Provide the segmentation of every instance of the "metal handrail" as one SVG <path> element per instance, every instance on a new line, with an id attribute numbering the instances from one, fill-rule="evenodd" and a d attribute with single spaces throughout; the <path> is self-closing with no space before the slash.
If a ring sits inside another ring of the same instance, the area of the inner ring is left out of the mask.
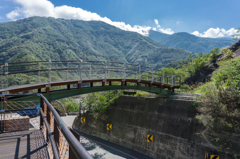
<path id="1" fill-rule="evenodd" d="M 91 157 L 80 143 L 80 142 L 77 141 L 75 137 L 68 128 L 61 118 L 58 113 L 55 109 L 42 94 L 39 94 L 40 96 L 44 101 L 48 107 L 51 111 L 53 115 L 57 122 L 62 133 L 68 142 L 69 146 L 71 147 L 73 151 L 76 156 L 76 157 L 85 159 L 89 159 L 93 158 Z"/>
<path id="2" fill-rule="evenodd" d="M 0 97 L 5 97 L 3 96 L 10 97 L 15 97 L 34 96 L 39 96 L 46 104 L 46 105 L 48 108 L 52 113 L 55 119 L 60 130 L 67 141 L 70 147 L 73 151 L 76 157 L 80 159 L 92 159 L 92 158 L 85 149 L 75 137 L 69 129 L 61 118 L 56 110 L 48 101 L 45 96 L 44 96 L 40 93 L 33 93 L 31 94 L 0 94 Z M 59 157 L 57 147 L 51 131 L 49 123 L 47 121 L 46 117 L 41 108 L 38 109 L 39 110 L 40 110 L 40 113 L 46 126 L 52 147 L 52 149 L 54 153 L 54 158 L 59 159 Z M 38 110 L 36 109 L 38 108 L 28 108 L 24 109 L 20 109 L 23 110 Z M 18 109 L 14 110 L 10 110 L 13 111 L 18 111 Z"/>
<path id="3" fill-rule="evenodd" d="M 60 159 L 57 148 L 56 143 L 53 137 L 50 127 L 49 123 L 47 121 L 46 117 L 43 112 L 41 108 L 39 109 L 44 122 L 47 129 L 48 135 L 50 139 L 51 144 L 54 155 L 54 158 L 56 159 Z"/>

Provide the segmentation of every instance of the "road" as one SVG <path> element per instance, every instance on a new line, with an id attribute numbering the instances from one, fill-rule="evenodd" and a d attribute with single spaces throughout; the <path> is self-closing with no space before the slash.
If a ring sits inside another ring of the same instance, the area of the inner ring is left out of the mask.
<path id="1" fill-rule="evenodd" d="M 94 159 L 152 159 L 152 158 L 127 148 L 109 142 L 83 133 L 79 132 L 80 136 L 81 134 L 80 141 L 80 142 L 83 146 Z M 76 116 L 66 116 L 61 118 L 63 119 L 63 120 L 67 126 L 72 127 L 72 124 Z"/>

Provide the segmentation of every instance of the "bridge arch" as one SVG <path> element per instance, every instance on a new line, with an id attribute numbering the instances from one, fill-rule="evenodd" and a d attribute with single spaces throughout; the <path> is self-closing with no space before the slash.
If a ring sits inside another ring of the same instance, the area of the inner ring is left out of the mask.
<path id="1" fill-rule="evenodd" d="M 10 94 L 34 90 L 38 90 L 38 93 L 41 93 L 51 101 L 67 97 L 94 92 L 112 90 L 130 89 L 141 90 L 149 92 L 167 95 L 173 94 L 175 88 L 179 88 L 181 81 L 180 77 L 173 74 L 166 73 L 150 67 L 147 67 L 134 64 L 106 61 L 66 60 L 64 61 L 34 61 L 14 63 L 10 63 L 0 64 L 1 68 L 0 77 L 1 84 L 0 94 Z M 94 83 L 100 83 L 101 86 L 94 86 Z M 128 83 L 135 83 L 135 86 L 129 86 Z M 60 88 L 59 90 L 53 90 L 56 86 Z M 112 85 L 117 82 L 120 85 Z M 90 87 L 84 87 L 87 83 Z M 24 79 L 24 83 L 20 80 Z M 169 89 L 167 91 L 163 88 Z M 76 87 L 72 87 L 74 84 Z M 67 89 L 63 88 L 67 86 Z"/>

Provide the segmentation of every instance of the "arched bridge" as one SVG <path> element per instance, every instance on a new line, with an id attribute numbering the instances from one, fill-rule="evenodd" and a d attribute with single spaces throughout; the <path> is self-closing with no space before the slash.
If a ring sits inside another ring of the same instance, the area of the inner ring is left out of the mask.
<path id="1" fill-rule="evenodd" d="M 91 93 L 92 92 L 122 89 L 129 89 L 140 90 L 167 95 L 171 95 L 174 90 L 175 89 L 180 87 L 181 80 L 178 76 L 149 67 L 142 66 L 134 64 L 124 63 L 120 62 L 102 61 L 76 60 L 52 61 L 35 61 L 1 64 L 0 75 L 0 94 L 15 94 L 21 92 L 27 92 L 32 93 L 36 92 L 44 94 L 44 96 L 48 98 L 49 101 L 81 94 Z M 25 100 L 32 100 L 33 97 L 25 97 Z"/>

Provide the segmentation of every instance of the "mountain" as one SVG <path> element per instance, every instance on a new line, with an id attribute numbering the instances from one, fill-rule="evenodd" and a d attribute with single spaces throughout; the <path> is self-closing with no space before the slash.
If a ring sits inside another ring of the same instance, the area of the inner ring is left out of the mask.
<path id="1" fill-rule="evenodd" d="M 175 48 L 179 48 L 187 50 L 192 52 L 201 53 L 199 52 L 205 53 L 209 52 L 209 51 L 218 46 L 220 48 L 226 47 L 227 46 L 231 46 L 233 42 L 232 41 L 231 39 L 223 38 L 206 38 L 198 37 L 194 35 L 187 33 L 183 32 L 177 33 L 170 35 L 166 34 L 151 30 L 150 32 L 149 30 L 149 38 L 150 38 L 158 42 L 165 44 L 169 47 Z"/>
<path id="2" fill-rule="evenodd" d="M 153 67 L 160 68 L 170 62 L 189 57 L 192 52 L 181 49 L 170 48 L 164 44 L 158 42 L 134 32 L 123 31 L 115 27 L 99 21 L 64 20 L 64 19 L 47 18 L 41 17 L 32 17 L 10 22 L 0 23 L 0 63 L 21 61 L 38 60 L 65 60 L 69 59 L 98 60 L 117 61 L 147 65 Z"/>

